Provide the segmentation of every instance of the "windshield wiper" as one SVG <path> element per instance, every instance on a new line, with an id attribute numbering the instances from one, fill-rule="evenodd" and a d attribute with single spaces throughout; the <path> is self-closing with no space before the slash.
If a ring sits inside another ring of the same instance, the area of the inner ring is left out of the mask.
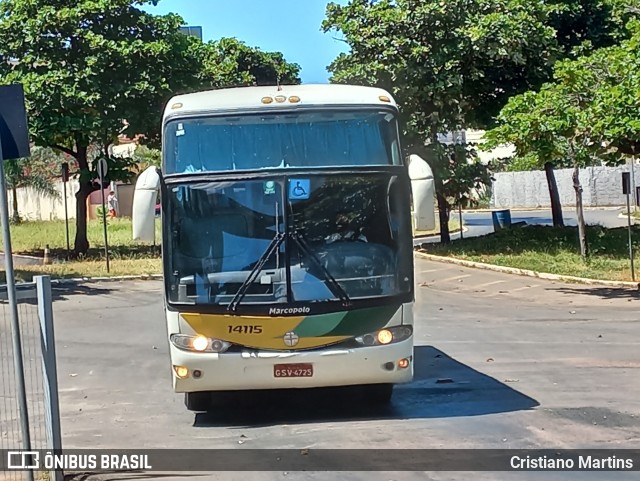
<path id="1" fill-rule="evenodd" d="M 228 311 L 236 311 L 238 307 L 246 295 L 246 293 L 251 285 L 256 279 L 263 267 L 284 241 L 287 236 L 283 233 L 277 233 L 265 251 L 256 263 L 232 300 L 227 307 Z M 351 300 L 346 292 L 331 273 L 326 268 L 308 246 L 303 236 L 299 232 L 289 234 L 303 253 L 324 273 L 329 290 L 345 305 L 350 304 Z"/>
<path id="2" fill-rule="evenodd" d="M 301 251 L 309 257 L 312 261 L 324 274 L 326 278 L 329 290 L 342 301 L 344 305 L 347 305 L 351 302 L 349 297 L 345 290 L 340 285 L 335 278 L 321 262 L 308 246 L 302 234 L 298 232 L 294 232 L 291 236 L 298 246 Z"/>
<path id="3" fill-rule="evenodd" d="M 236 311 L 237 307 L 245 296 L 247 291 L 251 285 L 257 278 L 262 269 L 269 259 L 285 240 L 285 234 L 281 233 L 277 233 L 263 254 L 258 260 L 246 279 L 240 287 L 238 291 L 230 303 L 227 309 L 231 311 Z"/>

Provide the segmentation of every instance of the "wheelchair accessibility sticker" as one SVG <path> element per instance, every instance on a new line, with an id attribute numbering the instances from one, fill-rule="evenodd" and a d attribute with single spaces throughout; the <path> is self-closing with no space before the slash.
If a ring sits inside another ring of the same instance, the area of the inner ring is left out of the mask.
<path id="1" fill-rule="evenodd" d="M 310 195 L 310 179 L 293 179 L 289 181 L 289 200 L 304 200 L 309 199 Z"/>

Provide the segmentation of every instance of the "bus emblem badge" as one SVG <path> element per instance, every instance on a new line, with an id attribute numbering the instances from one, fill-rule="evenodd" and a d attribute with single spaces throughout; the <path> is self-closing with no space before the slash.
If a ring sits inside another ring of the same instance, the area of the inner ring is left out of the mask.
<path id="1" fill-rule="evenodd" d="M 299 340 L 299 336 L 293 332 L 289 332 L 285 334 L 283 338 L 284 342 L 288 347 L 292 347 L 298 344 Z"/>

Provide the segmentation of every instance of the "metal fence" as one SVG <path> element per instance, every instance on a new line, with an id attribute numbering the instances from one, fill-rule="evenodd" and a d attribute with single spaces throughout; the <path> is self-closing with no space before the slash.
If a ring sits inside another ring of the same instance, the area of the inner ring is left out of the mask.
<path id="1" fill-rule="evenodd" d="M 27 403 L 27 418 L 29 427 L 30 449 L 37 450 L 61 449 L 59 412 L 57 392 L 57 378 L 53 329 L 52 299 L 50 279 L 46 276 L 36 277 L 35 283 L 17 284 L 16 289 L 21 340 L 24 381 Z M 22 374 L 16 368 L 16 359 L 12 341 L 11 309 L 7 299 L 7 288 L 3 284 L 0 288 L 0 450 L 22 450 L 24 446 L 24 413 L 19 410 L 19 378 Z M 33 473 L 15 471 L 0 473 L 0 479 L 20 481 L 33 479 Z M 35 473 L 37 478 L 61 479 L 55 472 L 43 477 L 44 473 Z"/>

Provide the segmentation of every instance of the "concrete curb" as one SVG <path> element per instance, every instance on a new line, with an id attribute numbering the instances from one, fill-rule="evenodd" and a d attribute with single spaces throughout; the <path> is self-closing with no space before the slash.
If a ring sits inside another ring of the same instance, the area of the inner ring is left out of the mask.
<path id="1" fill-rule="evenodd" d="M 40 262 L 43 262 L 43 257 L 32 256 L 12 253 L 12 257 L 16 258 L 20 258 L 32 260 L 36 260 Z M 5 255 L 5 251 L 0 251 L 0 255 Z"/>
<path id="2" fill-rule="evenodd" d="M 537 212 L 546 211 L 551 212 L 551 207 L 527 208 L 513 208 L 509 207 L 501 208 L 496 207 L 494 208 L 468 209 L 463 209 L 462 212 L 465 213 L 489 213 L 495 211 L 508 210 L 512 212 Z M 585 211 L 614 211 L 622 209 L 624 207 L 619 207 L 585 207 Z M 571 208 L 575 208 L 575 206 L 565 206 Z M 457 213 L 457 210 L 454 212 Z"/>
<path id="3" fill-rule="evenodd" d="M 58 285 L 78 284 L 85 283 L 115 282 L 118 282 L 136 280 L 162 280 L 164 275 L 158 274 L 151 274 L 149 275 L 136 275 L 124 276 L 102 277 L 94 277 L 59 279 L 52 278 L 51 282 L 53 286 Z"/>
<path id="4" fill-rule="evenodd" d="M 611 287 L 640 289 L 640 283 L 635 282 L 617 281 L 611 281 L 592 279 L 538 272 L 529 270 L 507 267 L 458 259 L 450 257 L 439 256 L 416 251 L 415 255 L 422 258 L 433 261 L 452 264 L 504 273 L 555 281 L 570 283 L 576 283 L 588 285 L 598 285 Z"/>
<path id="5" fill-rule="evenodd" d="M 417 240 L 430 239 L 440 237 L 440 236 L 439 232 L 438 234 L 429 235 L 425 236 L 415 236 L 414 235 L 413 240 Z M 455 234 L 460 233 L 460 229 L 455 229 L 457 230 L 450 231 L 450 234 Z M 468 232 L 469 229 L 467 227 L 463 227 L 461 232 Z"/>
<path id="6" fill-rule="evenodd" d="M 618 215 L 618 218 L 627 220 L 628 219 L 628 215 L 624 212 L 623 212 Z M 636 221 L 640 221 L 640 219 L 636 218 L 633 216 L 631 216 L 631 220 L 633 225 Z"/>

